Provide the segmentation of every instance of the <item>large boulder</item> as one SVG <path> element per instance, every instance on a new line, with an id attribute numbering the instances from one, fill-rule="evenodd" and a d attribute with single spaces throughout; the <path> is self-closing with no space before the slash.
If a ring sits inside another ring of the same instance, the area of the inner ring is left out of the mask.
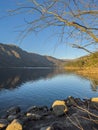
<path id="1" fill-rule="evenodd" d="M 54 112 L 56 116 L 60 116 L 64 114 L 68 111 L 68 109 L 64 101 L 58 100 L 54 101 L 54 102 L 52 106 L 53 112 Z"/>
<path id="2" fill-rule="evenodd" d="M 8 125 L 6 129 L 7 130 L 23 130 L 22 125 L 23 124 L 19 121 L 21 120 L 15 119 L 11 122 L 12 123 Z"/>

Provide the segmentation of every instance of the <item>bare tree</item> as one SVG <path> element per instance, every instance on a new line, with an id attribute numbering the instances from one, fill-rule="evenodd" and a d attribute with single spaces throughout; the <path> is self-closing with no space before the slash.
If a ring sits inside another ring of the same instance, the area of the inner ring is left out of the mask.
<path id="1" fill-rule="evenodd" d="M 64 43 L 69 44 L 73 47 L 81 49 L 83 49 L 86 51 L 90 52 L 90 46 L 98 46 L 98 35 L 97 30 L 98 32 L 98 0 L 24 0 L 26 1 L 17 8 L 17 9 L 8 11 L 12 14 L 15 14 L 26 11 L 31 17 L 32 18 L 30 22 L 27 18 L 26 20 L 25 18 L 26 26 L 22 32 L 22 38 L 28 35 L 29 33 L 34 32 L 38 32 L 42 30 L 51 26 L 60 28 L 58 33 L 59 33 L 61 38 L 61 42 L 63 41 Z"/>

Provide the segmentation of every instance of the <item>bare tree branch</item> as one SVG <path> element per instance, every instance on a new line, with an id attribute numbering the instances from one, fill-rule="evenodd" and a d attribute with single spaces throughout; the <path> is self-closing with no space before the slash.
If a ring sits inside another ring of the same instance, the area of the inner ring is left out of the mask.
<path id="1" fill-rule="evenodd" d="M 98 14 L 98 10 L 92 10 L 88 11 L 83 11 L 82 13 L 82 11 L 79 13 L 74 15 L 75 17 L 79 17 L 81 15 L 87 15 L 91 14 L 94 15 Z"/>
<path id="2" fill-rule="evenodd" d="M 88 49 L 89 46 L 94 45 L 98 45 L 98 31 L 97 33 L 98 27 L 98 8 L 97 3 L 96 1 L 84 0 L 45 0 L 41 1 L 37 0 L 25 0 L 27 1 L 26 5 L 21 6 L 18 8 L 9 12 L 12 13 L 12 14 L 20 10 L 20 11 L 23 10 L 31 11 L 31 14 L 29 15 L 33 16 L 34 14 L 34 19 L 32 18 L 33 19 L 29 21 L 28 19 L 24 18 L 25 21 L 27 25 L 27 28 L 22 32 L 24 32 L 23 35 L 27 36 L 29 32 L 37 31 L 38 32 L 42 30 L 51 26 L 54 27 L 54 26 L 59 28 L 59 32 L 57 33 L 61 32 L 63 34 L 59 35 L 61 36 L 61 41 L 59 42 L 63 42 L 65 38 L 66 39 L 70 41 L 70 39 L 79 41 L 81 43 L 81 47 L 79 42 L 78 44 L 72 44 L 73 47 L 80 49 L 82 49 L 90 53 L 91 53 Z M 88 41 L 86 42 L 83 43 L 83 41 Z M 82 46 L 82 42 L 83 44 Z"/>

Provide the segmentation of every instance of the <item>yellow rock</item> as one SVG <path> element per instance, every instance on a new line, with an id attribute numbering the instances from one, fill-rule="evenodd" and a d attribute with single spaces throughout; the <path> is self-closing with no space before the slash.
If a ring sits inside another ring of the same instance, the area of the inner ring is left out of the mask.
<path id="1" fill-rule="evenodd" d="M 91 102 L 98 102 L 98 97 L 93 97 L 95 98 L 91 98 Z"/>
<path id="2" fill-rule="evenodd" d="M 19 120 L 15 119 L 11 122 L 12 123 L 8 125 L 6 129 L 7 130 L 23 130 L 22 127 L 22 125 Z"/>
<path id="3" fill-rule="evenodd" d="M 52 106 L 53 107 L 57 105 L 64 105 L 65 107 L 65 102 L 60 100 L 56 100 L 56 102 L 55 100 Z"/>
<path id="4" fill-rule="evenodd" d="M 67 112 L 68 110 L 68 109 L 64 101 L 59 100 L 55 100 L 57 101 L 54 101 L 53 106 L 52 104 L 53 112 L 56 114 L 54 115 L 60 116 Z"/>

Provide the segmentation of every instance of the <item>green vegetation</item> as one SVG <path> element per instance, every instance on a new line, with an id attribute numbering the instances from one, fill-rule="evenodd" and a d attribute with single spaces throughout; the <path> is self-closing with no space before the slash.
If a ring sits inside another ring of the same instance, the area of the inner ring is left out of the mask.
<path id="1" fill-rule="evenodd" d="M 97 52 L 90 54 L 90 55 L 79 58 L 75 60 L 69 61 L 66 65 L 66 67 L 72 68 L 70 67 L 74 68 L 72 67 L 81 68 L 97 68 L 98 66 L 98 52 Z"/>

